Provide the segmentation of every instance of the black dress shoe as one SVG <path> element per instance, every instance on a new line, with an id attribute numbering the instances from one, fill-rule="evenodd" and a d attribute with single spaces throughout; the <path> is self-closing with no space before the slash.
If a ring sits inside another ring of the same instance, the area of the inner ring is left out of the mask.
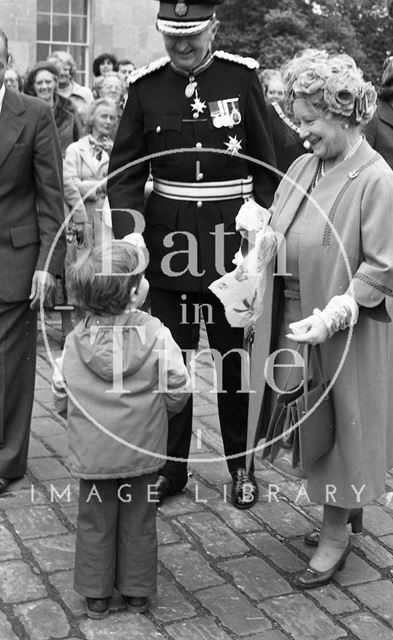
<path id="1" fill-rule="evenodd" d="M 98 620 L 103 618 L 107 616 L 109 612 L 109 598 L 93 598 L 87 597 L 86 602 L 87 614 L 89 618 Z"/>
<path id="2" fill-rule="evenodd" d="M 337 571 L 341 571 L 345 566 L 348 555 L 351 549 L 351 541 L 349 540 L 347 545 L 338 561 L 329 570 L 323 571 L 319 571 L 312 568 L 308 565 L 305 571 L 302 572 L 296 579 L 296 584 L 303 589 L 308 589 L 320 587 L 330 582 Z"/>
<path id="3" fill-rule="evenodd" d="M 6 491 L 11 481 L 10 479 L 0 477 L 0 495 Z"/>
<path id="4" fill-rule="evenodd" d="M 125 601 L 126 607 L 128 612 L 133 613 L 143 613 L 147 611 L 149 606 L 149 597 L 139 597 L 123 596 Z"/>
<path id="5" fill-rule="evenodd" d="M 351 525 L 352 533 L 355 535 L 362 533 L 363 529 L 362 523 L 363 515 L 363 509 L 361 508 L 350 510 L 348 517 L 347 523 Z M 304 534 L 304 543 L 308 546 L 312 546 L 317 547 L 319 543 L 320 535 L 320 528 L 315 528 L 311 532 Z"/>
<path id="6" fill-rule="evenodd" d="M 231 472 L 232 478 L 232 484 L 231 501 L 234 506 L 239 509 L 247 509 L 253 506 L 257 502 L 259 495 L 259 489 L 254 474 L 251 472 L 247 473 L 246 468 L 240 467 Z"/>
<path id="7" fill-rule="evenodd" d="M 155 486 L 154 496 L 158 501 L 157 505 L 161 505 L 164 500 L 167 496 L 174 495 L 180 492 L 183 489 L 178 489 L 175 484 L 171 479 L 159 474 L 157 482 Z"/>

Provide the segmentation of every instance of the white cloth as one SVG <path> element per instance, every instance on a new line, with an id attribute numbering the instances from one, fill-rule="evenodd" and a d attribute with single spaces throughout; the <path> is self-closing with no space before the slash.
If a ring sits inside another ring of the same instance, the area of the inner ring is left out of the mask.
<path id="1" fill-rule="evenodd" d="M 241 247 L 233 261 L 237 265 L 235 270 L 226 274 L 211 284 L 209 288 L 220 300 L 225 308 L 225 315 L 230 325 L 234 327 L 246 327 L 253 324 L 262 312 L 262 299 L 266 281 L 266 266 L 277 252 L 277 239 L 272 229 L 268 225 L 271 213 L 250 199 L 242 206 L 236 218 L 236 228 L 241 231 L 243 238 Z"/>

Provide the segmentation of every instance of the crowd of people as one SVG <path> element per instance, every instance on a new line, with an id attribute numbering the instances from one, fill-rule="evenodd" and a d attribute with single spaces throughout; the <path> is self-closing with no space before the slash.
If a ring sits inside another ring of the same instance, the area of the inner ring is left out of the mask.
<path id="1" fill-rule="evenodd" d="M 91 89 L 75 82 L 76 64 L 68 51 L 55 51 L 34 65 L 23 78 L 9 65 L 7 35 L 0 30 L 0 206 L 4 216 L 0 256 L 3 278 L 0 287 L 0 354 L 2 366 L 0 432 L 0 493 L 25 473 L 34 385 L 37 308 L 41 298 L 49 308 L 62 307 L 63 351 L 53 375 L 55 406 L 67 418 L 71 471 L 80 481 L 74 589 L 86 598 L 88 616 L 99 619 L 107 615 L 113 586 L 120 591 L 130 612 L 145 612 L 156 589 L 157 565 L 156 506 L 186 488 L 192 426 L 193 388 L 189 374 L 199 322 L 203 318 L 217 376 L 218 411 L 225 457 L 232 480 L 231 501 L 236 509 L 250 509 L 259 497 L 253 454 L 264 449 L 285 396 L 298 397 L 319 375 L 327 382 L 334 442 L 306 466 L 294 455 L 294 442 L 283 429 L 271 463 L 300 467 L 311 499 L 323 506 L 322 529 L 304 533 L 306 543 L 317 547 L 306 569 L 297 576 L 298 588 L 309 589 L 327 584 L 344 565 L 352 544 L 347 525 L 360 532 L 363 506 L 382 494 L 393 450 L 390 398 L 392 336 L 389 299 L 393 297 L 393 231 L 390 219 L 393 202 L 393 57 L 386 59 L 379 96 L 350 56 L 311 49 L 301 51 L 280 70 L 266 70 L 257 76 L 257 61 L 212 49 L 219 25 L 214 8 L 225 0 L 200 0 L 196 2 L 160 2 L 156 25 L 169 56 L 135 71 L 132 61 L 103 52 L 93 63 L 94 84 Z M 236 286 L 245 307 L 229 315 Z M 119 489 L 132 485 L 133 500 L 118 500 Z M 258 271 L 246 270 L 254 251 Z M 304 344 L 310 345 L 300 365 L 298 357 Z M 212 292 L 214 282 L 226 300 Z M 58 232 L 67 217 L 66 233 Z M 284 246 L 285 266 L 279 261 Z"/>

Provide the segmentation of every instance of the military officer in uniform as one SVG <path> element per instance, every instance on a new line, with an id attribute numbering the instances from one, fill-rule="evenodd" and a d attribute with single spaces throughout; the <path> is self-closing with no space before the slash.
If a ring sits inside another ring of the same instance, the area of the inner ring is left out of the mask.
<path id="1" fill-rule="evenodd" d="M 212 44 L 219 25 L 214 7 L 224 0 L 160 2 L 156 28 L 162 33 L 168 56 L 136 71 L 131 77 L 128 98 L 110 160 L 108 191 L 115 237 L 120 238 L 134 230 L 135 218 L 127 209 L 143 213 L 145 222 L 144 237 L 150 256 L 147 274 L 150 281 L 152 313 L 163 321 L 183 350 L 191 350 L 194 323 L 199 322 L 199 311 L 203 314 L 211 350 L 222 369 L 222 391 L 218 390 L 218 407 L 223 444 L 229 470 L 233 478 L 231 500 L 237 508 L 248 508 L 257 501 L 258 489 L 253 472 L 246 473 L 245 459 L 248 394 L 242 386 L 242 360 L 243 330 L 231 328 L 226 319 L 222 305 L 208 289 L 211 282 L 234 268 L 232 261 L 241 240 L 235 229 L 235 216 L 245 199 L 252 197 L 262 206 L 269 207 L 278 181 L 275 172 L 239 157 L 240 152 L 274 167 L 275 160 L 266 108 L 256 70 L 258 65 L 255 60 L 212 50 Z M 182 459 L 168 461 L 162 471 L 157 486 L 160 500 L 181 490 L 187 483 L 187 465 L 192 427 L 192 398 L 181 414 L 172 418 L 169 425 L 168 456 Z M 153 191 L 144 204 L 144 189 L 150 166 L 153 177 Z M 149 161 L 136 162 L 151 154 L 158 154 Z M 172 152 L 177 149 L 193 149 L 193 152 Z M 215 152 L 203 152 L 203 148 L 219 150 Z"/>

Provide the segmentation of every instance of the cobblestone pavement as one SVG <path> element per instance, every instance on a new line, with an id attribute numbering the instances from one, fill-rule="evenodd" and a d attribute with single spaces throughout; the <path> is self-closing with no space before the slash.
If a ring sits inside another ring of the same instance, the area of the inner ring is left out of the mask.
<path id="1" fill-rule="evenodd" d="M 393 500 L 389 502 L 389 492 L 393 490 L 393 474 L 389 474 L 386 495 L 365 509 L 365 535 L 354 538 L 354 548 L 344 569 L 329 586 L 307 592 L 296 589 L 294 578 L 303 567 L 310 553 L 302 542 L 302 535 L 319 521 L 321 511 L 301 494 L 301 482 L 257 461 L 256 472 L 261 494 L 260 502 L 250 511 L 238 511 L 225 501 L 230 485 L 225 462 L 207 462 L 222 452 L 214 395 L 210 392 L 213 371 L 207 358 L 202 358 L 197 381 L 202 392 L 196 396 L 191 475 L 186 492 L 169 500 L 158 511 L 159 549 L 159 592 L 150 612 L 144 615 L 127 614 L 117 593 L 113 595 L 110 616 L 101 622 L 86 618 L 83 599 L 73 592 L 72 584 L 77 492 L 77 482 L 71 478 L 66 466 L 67 450 L 65 423 L 53 411 L 50 388 L 51 368 L 40 334 L 36 389 L 28 473 L 0 499 L 0 640 L 47 640 L 57 638 L 73 640 L 227 640 L 239 638 L 243 640 L 335 640 L 341 638 L 364 640 L 393 640 Z M 50 346 L 57 355 L 59 331 L 55 321 L 48 329 Z M 278 485 L 278 501 L 273 497 Z"/>

